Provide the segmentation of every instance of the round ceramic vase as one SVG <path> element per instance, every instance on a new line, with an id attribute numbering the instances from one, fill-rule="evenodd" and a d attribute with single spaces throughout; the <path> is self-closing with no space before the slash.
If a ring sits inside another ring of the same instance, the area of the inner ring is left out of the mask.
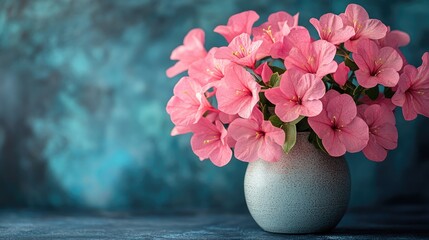
<path id="1" fill-rule="evenodd" d="M 248 208 L 252 216 L 259 226 L 266 231 L 277 233 L 299 234 L 325 232 L 334 228 L 342 218 L 347 208 L 350 194 L 350 176 L 347 164 L 344 157 L 336 158 L 328 155 L 315 147 L 307 140 L 309 133 L 298 133 L 296 144 L 288 154 L 284 153 L 279 161 L 274 163 L 258 160 L 249 164 L 246 171 L 244 183 L 245 196 Z"/>

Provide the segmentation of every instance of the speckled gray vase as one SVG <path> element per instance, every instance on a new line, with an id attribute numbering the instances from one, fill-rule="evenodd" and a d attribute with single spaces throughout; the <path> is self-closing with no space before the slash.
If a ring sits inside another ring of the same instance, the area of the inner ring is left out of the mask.
<path id="1" fill-rule="evenodd" d="M 309 133 L 298 133 L 296 146 L 287 154 L 283 154 L 281 160 L 275 163 L 271 163 L 260 160 L 250 163 L 247 168 L 244 183 L 245 196 L 248 208 L 252 216 L 259 226 L 266 231 L 278 233 L 298 234 L 322 232 L 328 231 L 334 228 L 342 218 L 347 208 L 350 194 L 350 176 L 347 164 L 344 158 L 334 158 L 317 149 L 307 140 Z"/>

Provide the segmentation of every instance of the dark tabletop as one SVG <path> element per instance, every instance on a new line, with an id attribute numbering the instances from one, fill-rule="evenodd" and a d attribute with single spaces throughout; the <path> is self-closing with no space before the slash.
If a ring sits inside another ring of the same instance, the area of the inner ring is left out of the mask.
<path id="1" fill-rule="evenodd" d="M 65 213 L 22 210 L 0 210 L 0 239 L 57 239 L 61 238 L 68 239 L 288 239 L 374 239 L 429 239 L 429 209 L 426 205 L 419 207 L 396 207 L 369 209 L 359 209 L 349 210 L 336 229 L 329 233 L 306 235 L 288 235 L 267 233 L 260 229 L 249 214 L 210 213 L 201 211 L 192 211 L 156 214 L 140 213 L 101 212 L 91 213 L 69 212 Z"/>

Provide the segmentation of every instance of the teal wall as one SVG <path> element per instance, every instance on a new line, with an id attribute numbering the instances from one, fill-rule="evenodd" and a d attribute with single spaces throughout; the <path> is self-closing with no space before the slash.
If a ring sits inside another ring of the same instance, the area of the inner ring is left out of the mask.
<path id="1" fill-rule="evenodd" d="M 345 10 L 348 1 L 284 0 L 280 1 L 158 0 L 125 1 L 53 0 L 26 1 L 22 0 L 2 0 L 0 4 L 0 207 L 23 207 L 65 209 L 72 208 L 165 210 L 171 208 L 178 209 L 205 208 L 242 211 L 246 209 L 243 194 L 243 179 L 246 163 L 235 161 L 223 168 L 217 168 L 207 161 L 200 162 L 190 149 L 189 136 L 169 137 L 172 125 L 164 108 L 179 77 L 167 79 L 164 71 L 174 63 L 169 60 L 170 52 L 181 43 L 184 36 L 191 28 L 198 27 L 206 30 L 207 48 L 224 44 L 223 39 L 211 31 L 215 26 L 226 23 L 229 16 L 240 11 L 254 9 L 265 19 L 272 12 L 285 10 L 293 14 L 300 11 L 300 24 L 309 27 L 308 19 L 329 12 L 339 13 Z M 399 148 L 391 153 L 385 162 L 378 164 L 365 160 L 361 154 L 347 156 L 351 167 L 353 186 L 351 207 L 357 207 L 381 204 L 413 203 L 419 202 L 429 203 L 429 119 L 420 118 L 411 123 L 404 121 L 398 111 Z M 403 51 L 411 63 L 420 65 L 420 57 L 429 47 L 429 1 L 367 0 L 358 2 L 367 9 L 372 17 L 381 19 L 393 28 L 408 31 L 413 42 Z"/>

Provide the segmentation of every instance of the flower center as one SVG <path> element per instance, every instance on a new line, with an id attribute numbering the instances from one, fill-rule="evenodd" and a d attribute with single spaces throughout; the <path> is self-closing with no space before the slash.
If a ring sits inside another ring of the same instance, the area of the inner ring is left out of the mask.
<path id="1" fill-rule="evenodd" d="M 322 29 L 322 35 L 324 38 L 325 39 L 329 39 L 330 36 L 332 32 L 332 29 L 330 27 L 326 26 Z"/>
<path id="2" fill-rule="evenodd" d="M 203 141 L 203 144 L 209 144 L 220 139 L 218 138 L 221 136 L 214 135 L 213 136 L 209 136 L 208 138 Z"/>
<path id="3" fill-rule="evenodd" d="M 235 92 L 235 94 L 236 96 L 241 95 L 249 95 L 250 97 L 251 93 L 248 89 L 237 89 Z"/>
<path id="4" fill-rule="evenodd" d="M 340 125 L 338 121 L 337 120 L 336 116 L 333 116 L 332 120 L 331 118 L 331 125 L 332 123 L 331 127 L 334 131 L 341 132 L 343 127 L 344 127 L 344 125 Z"/>
<path id="5" fill-rule="evenodd" d="M 268 35 L 272 42 L 274 43 L 275 41 L 275 39 L 273 35 L 272 34 L 271 25 L 269 25 L 267 29 L 263 29 L 263 32 Z"/>
<path id="6" fill-rule="evenodd" d="M 242 46 L 244 45 L 240 45 L 239 50 L 233 52 L 232 54 L 238 58 L 243 58 L 250 54 L 250 51 L 248 51 Z"/>
<path id="7" fill-rule="evenodd" d="M 261 131 L 257 131 L 256 134 L 256 139 L 257 139 L 261 138 L 265 136 L 265 132 Z"/>
<path id="8" fill-rule="evenodd" d="M 290 102 L 294 102 L 298 105 L 302 105 L 302 98 L 299 96 L 294 96 L 290 101 Z"/>

